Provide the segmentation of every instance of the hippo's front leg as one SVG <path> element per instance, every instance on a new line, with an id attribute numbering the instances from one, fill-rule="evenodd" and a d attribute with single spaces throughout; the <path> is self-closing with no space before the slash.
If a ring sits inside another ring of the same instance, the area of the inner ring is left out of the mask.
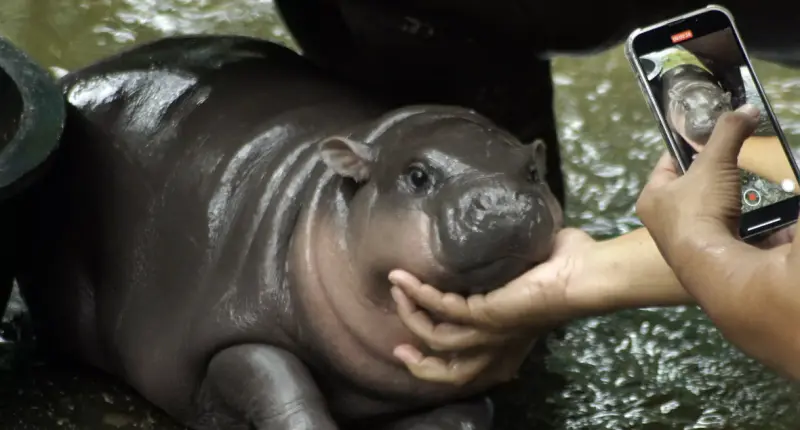
<path id="1" fill-rule="evenodd" d="M 266 345 L 249 344 L 230 347 L 216 354 L 209 364 L 203 386 L 203 393 L 214 406 L 218 405 L 234 419 L 252 430 L 336 430 L 337 426 L 329 414 L 323 397 L 305 366 L 298 358 L 284 350 Z M 215 415 L 221 411 L 215 410 L 211 413 Z"/>
<path id="2" fill-rule="evenodd" d="M 381 430 L 487 430 L 491 429 L 493 406 L 489 398 L 483 398 L 446 405 L 424 413 L 407 417 L 381 428 Z"/>

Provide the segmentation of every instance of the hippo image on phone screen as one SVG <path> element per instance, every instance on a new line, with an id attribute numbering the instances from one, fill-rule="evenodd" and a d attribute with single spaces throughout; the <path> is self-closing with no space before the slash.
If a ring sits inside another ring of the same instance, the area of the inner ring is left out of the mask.
<path id="1" fill-rule="evenodd" d="M 702 68 L 691 64 L 685 64 L 676 67 L 668 72 L 662 77 L 663 94 L 667 121 L 671 128 L 694 147 L 705 145 L 708 141 L 719 117 L 726 112 L 732 111 L 731 98 L 731 93 L 722 89 L 715 78 L 709 72 Z"/>
<path id="2" fill-rule="evenodd" d="M 264 41 L 239 36 L 171 37 L 141 45 L 63 77 L 70 117 L 49 177 L 29 199 L 29 242 L 20 250 L 21 270 L 17 277 L 41 342 L 56 351 L 119 376 L 154 404 L 193 429 L 297 430 L 302 429 L 489 429 L 492 407 L 480 395 L 494 383 L 487 378 L 459 387 L 416 380 L 391 353 L 398 343 L 417 343 L 395 314 L 387 274 L 400 267 L 449 291 L 466 294 L 499 287 L 548 257 L 563 214 L 544 179 L 545 148 L 541 139 L 525 145 L 480 114 L 462 107 L 429 105 L 397 106 L 338 82 L 289 49 Z"/>

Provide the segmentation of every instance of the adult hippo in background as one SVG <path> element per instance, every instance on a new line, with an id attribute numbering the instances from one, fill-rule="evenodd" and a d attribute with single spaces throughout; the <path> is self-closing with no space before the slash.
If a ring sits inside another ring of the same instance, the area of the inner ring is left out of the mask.
<path id="1" fill-rule="evenodd" d="M 67 129 L 48 181 L 29 198 L 29 245 L 22 249 L 19 282 L 41 341 L 55 350 L 121 377 L 149 400 L 192 428 L 281 430 L 356 428 L 435 429 L 490 428 L 491 405 L 476 396 L 494 384 L 495 375 L 462 387 L 418 381 L 391 354 L 397 344 L 415 341 L 396 315 L 387 274 L 399 267 L 466 295 L 473 284 L 498 287 L 548 257 L 561 221 L 561 209 L 544 180 L 544 144 L 540 141 L 527 145 L 468 108 L 424 105 L 400 107 L 337 82 L 292 51 L 269 42 L 243 37 L 171 37 L 135 48 L 65 76 L 62 82 L 71 109 Z"/>
<path id="2" fill-rule="evenodd" d="M 546 4 L 530 0 L 508 1 L 403 0 L 390 2 L 367 0 L 275 0 L 284 21 L 306 57 L 347 78 L 382 89 L 391 88 L 407 103 L 441 103 L 462 105 L 476 109 L 524 141 L 532 141 L 534 137 L 544 137 L 548 144 L 548 179 L 555 194 L 564 203 L 565 193 L 553 109 L 553 89 L 548 55 L 557 54 L 585 54 L 609 48 L 622 42 L 631 30 L 707 5 L 709 0 L 691 0 L 651 3 L 628 0 L 608 2 L 574 1 Z M 761 58 L 800 65 L 800 33 L 796 29 L 800 4 L 775 0 L 761 2 L 731 0 L 717 2 L 732 10 L 750 52 Z"/>

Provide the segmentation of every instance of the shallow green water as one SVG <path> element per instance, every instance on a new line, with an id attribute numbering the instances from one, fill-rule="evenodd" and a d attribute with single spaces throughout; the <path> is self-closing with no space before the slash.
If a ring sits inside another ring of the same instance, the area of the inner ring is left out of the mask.
<path id="1" fill-rule="evenodd" d="M 547 360 L 549 370 L 565 379 L 565 386 L 545 387 L 532 383 L 530 389 L 548 398 L 532 407 L 550 409 L 554 429 L 789 429 L 800 421 L 800 390 L 778 379 L 728 346 L 695 308 L 629 311 L 570 324 L 563 339 L 551 341 L 553 353 Z M 569 191 L 567 213 L 570 224 L 582 227 L 599 238 L 613 236 L 639 226 L 633 210 L 634 201 L 662 147 L 661 139 L 619 47 L 601 55 L 582 58 L 561 58 L 555 61 L 556 107 Z M 31 53 L 39 61 L 59 74 L 135 43 L 175 33 L 236 33 L 265 37 L 292 45 L 271 4 L 264 0 L 3 0 L 0 4 L 0 32 Z M 19 378 L 5 372 L 0 389 L 0 428 L 126 428 L 172 428 L 155 412 L 140 412 L 147 408 L 128 393 L 100 381 L 86 382 L 56 369 L 34 367 Z M 787 134 L 800 146 L 800 72 L 760 62 L 755 65 Z"/>

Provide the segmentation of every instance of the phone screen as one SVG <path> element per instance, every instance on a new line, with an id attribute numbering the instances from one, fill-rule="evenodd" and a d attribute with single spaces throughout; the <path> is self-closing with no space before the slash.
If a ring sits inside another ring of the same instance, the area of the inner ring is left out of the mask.
<path id="1" fill-rule="evenodd" d="M 760 85 L 754 75 L 751 65 L 727 15 L 720 11 L 711 9 L 685 19 L 675 21 L 639 34 L 631 43 L 632 51 L 650 90 L 651 100 L 672 140 L 673 153 L 686 170 L 708 141 L 719 116 L 746 103 L 756 106 L 761 114 L 757 130 L 744 144 L 739 156 L 741 182 L 742 236 L 745 237 L 796 221 L 797 217 L 800 190 L 797 167 L 791 157 L 791 151 Z"/>

